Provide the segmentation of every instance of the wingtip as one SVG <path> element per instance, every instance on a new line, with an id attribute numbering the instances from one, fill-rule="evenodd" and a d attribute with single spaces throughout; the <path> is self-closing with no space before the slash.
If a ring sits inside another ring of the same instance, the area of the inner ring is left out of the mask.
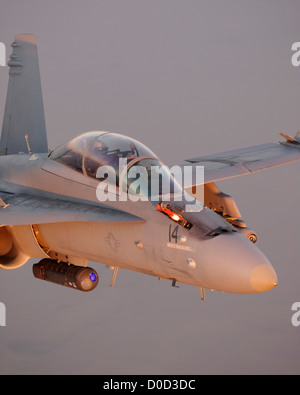
<path id="1" fill-rule="evenodd" d="M 292 137 L 283 133 L 278 133 L 287 140 L 286 142 L 299 144 L 300 142 L 300 130 L 296 133 L 295 137 Z"/>
<path id="2" fill-rule="evenodd" d="M 14 39 L 16 42 L 20 41 L 32 44 L 37 44 L 36 35 L 27 33 L 23 33 L 21 34 L 16 34 Z"/>

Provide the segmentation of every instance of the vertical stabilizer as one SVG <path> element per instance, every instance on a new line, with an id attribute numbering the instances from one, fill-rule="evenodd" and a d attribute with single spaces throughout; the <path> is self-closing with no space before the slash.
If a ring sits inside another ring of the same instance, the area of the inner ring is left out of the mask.
<path id="1" fill-rule="evenodd" d="M 12 45 L 13 50 L 8 63 L 9 69 L 9 78 L 7 95 L 0 144 L 0 155 L 4 155 L 17 154 L 21 152 L 28 153 L 28 149 L 25 137 L 27 134 L 32 153 L 48 153 L 48 147 L 41 85 L 36 40 L 35 35 L 27 34 L 17 34 Z"/>

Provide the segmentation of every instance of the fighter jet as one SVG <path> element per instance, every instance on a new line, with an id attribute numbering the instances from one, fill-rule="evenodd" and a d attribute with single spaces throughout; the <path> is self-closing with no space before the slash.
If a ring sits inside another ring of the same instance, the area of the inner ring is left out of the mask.
<path id="1" fill-rule="evenodd" d="M 172 286 L 177 287 L 179 282 L 200 288 L 202 299 L 205 299 L 205 289 L 241 294 L 265 292 L 275 287 L 278 281 L 274 268 L 255 243 L 257 239 L 256 233 L 248 228 L 232 197 L 220 191 L 216 184 L 220 180 L 249 174 L 300 159 L 300 132 L 294 137 L 282 134 L 283 142 L 265 144 L 213 155 L 188 159 L 176 166 L 177 176 L 144 144 L 122 134 L 105 131 L 92 131 L 84 133 L 53 150 L 48 149 L 37 49 L 36 36 L 29 34 L 17 34 L 12 45 L 13 50 L 9 62 L 9 79 L 0 146 L 0 268 L 5 269 L 18 269 L 34 257 L 33 273 L 36 278 L 86 292 L 95 289 L 99 281 L 97 271 L 87 265 L 88 261 L 104 264 L 112 270 L 111 286 L 115 284 L 118 268 L 126 269 L 169 280 Z M 163 189 L 169 186 L 168 193 Z"/>

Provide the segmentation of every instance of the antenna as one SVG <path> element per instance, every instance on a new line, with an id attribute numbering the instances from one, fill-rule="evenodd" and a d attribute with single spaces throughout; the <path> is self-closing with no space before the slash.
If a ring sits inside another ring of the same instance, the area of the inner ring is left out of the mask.
<path id="1" fill-rule="evenodd" d="M 26 142 L 28 151 L 28 153 L 32 155 L 32 151 L 30 145 L 28 136 L 26 133 L 25 138 Z"/>

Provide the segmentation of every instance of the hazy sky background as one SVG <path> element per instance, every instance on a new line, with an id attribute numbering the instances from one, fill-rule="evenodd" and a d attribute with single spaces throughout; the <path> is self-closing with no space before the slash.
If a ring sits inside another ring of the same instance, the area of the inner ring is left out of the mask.
<path id="1" fill-rule="evenodd" d="M 300 5 L 298 0 L 277 1 L 189 0 L 42 0 L 0 0 L 0 41 L 6 43 L 7 58 L 11 52 L 10 44 L 16 33 L 35 33 L 37 37 L 49 146 L 53 148 L 81 133 L 92 130 L 108 130 L 126 134 L 145 143 L 167 164 L 181 163 L 187 158 L 280 140 L 279 131 L 294 135 L 300 127 L 300 69 L 291 65 L 291 45 L 300 39 L 299 19 Z M 300 196 L 299 162 L 263 172 L 218 183 L 219 188 L 233 196 L 246 221 L 259 235 L 258 245 L 271 261 L 279 277 L 279 286 L 268 293 L 256 295 L 235 295 L 206 291 L 207 302 L 202 302 L 197 288 L 181 284 L 179 289 L 172 288 L 170 282 L 123 270 L 119 271 L 114 289 L 109 288 L 111 271 L 99 264 L 94 264 L 101 277 L 99 287 L 89 295 L 34 279 L 31 262 L 17 270 L 0 272 L 0 302 L 5 303 L 7 311 L 7 327 L 0 327 L 0 374 L 284 374 L 300 374 L 300 328 L 291 326 L 292 304 L 300 300 L 300 227 L 299 200 Z M 8 79 L 8 67 L 0 67 L 0 110 L 3 115 Z"/>

